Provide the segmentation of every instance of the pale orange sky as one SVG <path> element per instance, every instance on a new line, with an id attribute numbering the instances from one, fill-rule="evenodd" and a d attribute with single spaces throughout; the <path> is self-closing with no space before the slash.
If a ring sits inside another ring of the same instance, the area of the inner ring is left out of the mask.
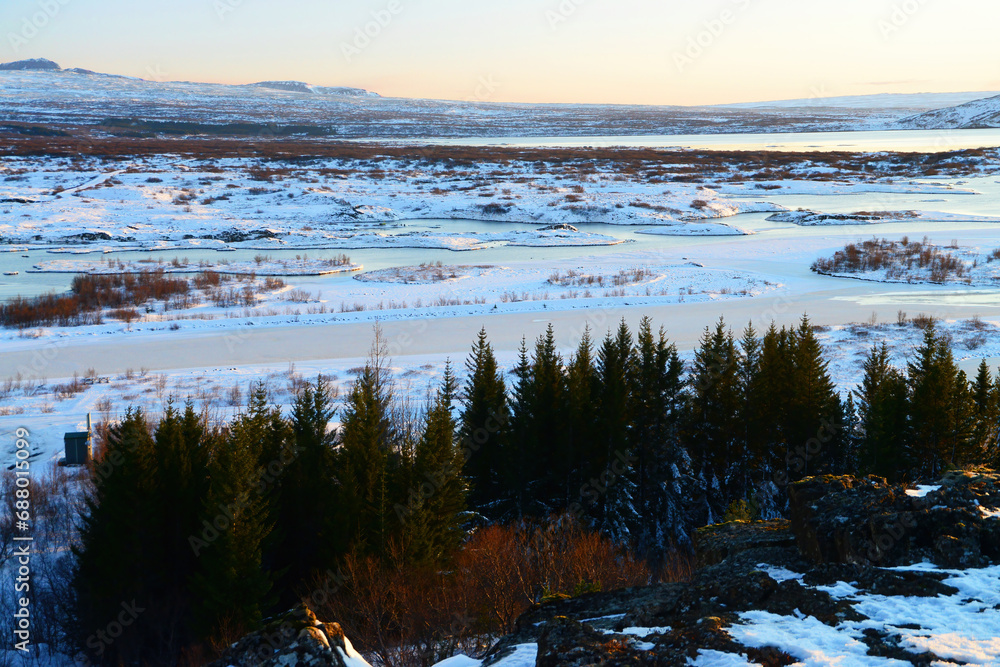
<path id="1" fill-rule="evenodd" d="M 389 96 L 524 102 L 590 102 L 636 104 L 707 104 L 855 94 L 1000 90 L 1000 54 L 994 33 L 1000 22 L 1000 3 L 995 0 L 717 0 L 391 0 L 344 2 L 325 0 L 100 0 L 5 0 L 0 7 L 3 60 L 46 56 L 64 65 L 151 78 L 239 83 L 275 79 L 296 79 L 318 84 L 357 86 Z"/>

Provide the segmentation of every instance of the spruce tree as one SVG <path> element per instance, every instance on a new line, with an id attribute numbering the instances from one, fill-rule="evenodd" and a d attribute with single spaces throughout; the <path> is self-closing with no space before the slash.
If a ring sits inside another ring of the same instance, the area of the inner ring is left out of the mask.
<path id="1" fill-rule="evenodd" d="M 739 448 L 741 428 L 740 418 L 742 403 L 739 378 L 740 360 L 732 333 L 727 330 L 721 318 L 714 330 L 706 328 L 699 347 L 695 352 L 690 388 L 690 404 L 687 440 L 694 460 L 695 470 L 705 494 L 702 510 L 702 521 L 712 523 L 724 514 L 726 508 L 732 500 L 745 498 L 746 490 L 742 485 L 743 477 L 738 467 L 743 455 Z"/>
<path id="2" fill-rule="evenodd" d="M 614 337 L 609 332 L 599 350 L 597 364 L 598 390 L 596 435 L 599 455 L 590 463 L 585 500 L 595 510 L 593 514 L 599 527 L 614 539 L 622 543 L 637 535 L 640 520 L 633 466 L 635 462 L 632 437 L 633 407 L 630 379 L 633 375 L 632 334 L 623 319 Z"/>
<path id="3" fill-rule="evenodd" d="M 501 501 L 507 492 L 501 480 L 501 472 L 506 466 L 509 423 L 510 419 L 504 380 L 484 328 L 480 331 L 466 363 L 467 378 L 465 384 L 459 428 L 460 445 L 467 459 L 465 469 L 469 484 L 469 502 L 472 509 L 491 519 L 499 518 Z"/>
<path id="4" fill-rule="evenodd" d="M 279 583 L 284 605 L 294 603 L 297 589 L 309 582 L 314 572 L 324 570 L 346 552 L 345 518 L 341 513 L 341 488 L 335 464 L 335 435 L 328 427 L 335 414 L 332 404 L 332 393 L 327 382 L 320 375 L 314 383 L 306 383 L 295 398 L 292 408 L 290 427 L 284 434 L 280 449 L 268 452 L 261 460 L 264 471 L 264 483 L 270 490 L 272 520 L 275 526 L 275 540 L 267 560 L 274 571 L 282 573 Z"/>
<path id="5" fill-rule="evenodd" d="M 533 487 L 536 480 L 535 473 L 538 468 L 529 458 L 538 444 L 533 429 L 535 422 L 535 390 L 531 364 L 526 341 L 523 337 L 518 354 L 518 362 L 513 372 L 514 378 L 511 394 L 510 407 L 509 445 L 508 450 L 498 463 L 501 488 L 507 489 L 510 501 L 509 506 L 500 516 L 507 519 L 523 517 L 536 491 Z"/>
<path id="6" fill-rule="evenodd" d="M 260 463 L 262 445 L 276 410 L 267 407 L 259 390 L 251 398 L 246 412 L 240 414 L 216 440 L 209 469 L 211 478 L 202 513 L 202 530 L 189 538 L 189 544 L 201 563 L 191 582 L 197 601 L 194 615 L 203 637 L 218 639 L 237 637 L 258 627 L 265 611 L 275 603 L 271 573 L 263 568 L 263 554 L 273 525 L 269 519 L 268 504 L 259 485 L 265 472 Z"/>
<path id="7" fill-rule="evenodd" d="M 463 524 L 467 490 L 463 472 L 464 457 L 456 442 L 456 425 L 451 413 L 449 394 L 449 383 L 446 378 L 425 418 L 422 436 L 416 446 L 412 483 L 405 513 L 405 542 L 409 559 L 416 564 L 435 565 L 446 563 L 464 539 Z"/>
<path id="8" fill-rule="evenodd" d="M 351 542 L 360 552 L 384 557 L 388 554 L 391 541 L 399 535 L 401 524 L 394 511 L 395 505 L 406 502 L 406 491 L 394 488 L 393 481 L 397 478 L 400 467 L 400 436 L 394 416 L 394 384 L 391 377 L 383 341 L 376 330 L 376 338 L 369 360 L 351 388 L 347 398 L 339 439 L 337 467 L 342 482 L 344 510 Z"/>
<path id="9" fill-rule="evenodd" d="M 673 544 L 689 542 L 684 508 L 690 472 L 690 461 L 680 441 L 679 424 L 681 413 L 683 382 L 683 365 L 678 356 L 676 346 L 669 344 L 662 329 L 654 336 L 651 319 L 644 317 L 640 323 L 632 364 L 632 403 L 633 437 L 640 532 L 636 537 L 638 548 L 655 561 Z"/>
<path id="10" fill-rule="evenodd" d="M 970 446 L 970 463 L 985 465 L 992 465 L 1000 434 L 1000 405 L 993 378 L 987 363 L 983 360 L 978 369 L 976 377 L 972 385 L 971 391 L 974 408 L 974 426 Z"/>
<path id="11" fill-rule="evenodd" d="M 568 460 L 566 464 L 568 475 L 565 481 L 565 506 L 577 513 L 581 505 L 581 494 L 588 470 L 588 463 L 598 455 L 595 433 L 598 409 L 597 404 L 598 386 L 592 339 L 589 328 L 585 330 L 575 353 L 567 365 L 566 380 L 567 407 L 563 426 L 566 431 Z"/>
<path id="12" fill-rule="evenodd" d="M 104 445 L 95 462 L 97 472 L 94 483 L 85 497 L 85 509 L 81 519 L 79 544 L 71 547 L 75 558 L 72 586 L 75 594 L 75 610 L 73 616 L 77 630 L 76 643 L 94 664 L 107 665 L 130 664 L 156 660 L 159 648 L 153 640 L 148 621 L 141 614 L 111 643 L 99 640 L 93 633 L 105 627 L 122 612 L 122 604 L 145 609 L 158 602 L 152 594 L 148 564 L 158 561 L 161 538 L 157 533 L 160 522 L 155 520 L 159 509 L 154 496 L 155 460 L 154 443 L 142 410 L 129 408 L 121 422 L 109 428 Z"/>
<path id="13" fill-rule="evenodd" d="M 187 539 L 199 530 L 202 506 L 208 487 L 209 447 L 206 443 L 206 429 L 203 421 L 196 413 L 190 400 L 179 414 L 170 400 L 167 408 L 155 431 L 153 453 L 155 463 L 153 485 L 155 512 L 147 522 L 147 526 L 159 535 L 160 543 L 151 555 L 154 560 L 147 563 L 150 579 L 150 593 L 158 602 L 149 612 L 148 619 L 156 634 L 156 640 L 165 654 L 174 655 L 195 638 L 190 633 L 191 596 L 188 585 L 199 564 Z"/>
<path id="14" fill-rule="evenodd" d="M 846 452 L 844 446 L 845 425 L 843 407 L 828 370 L 828 365 L 808 318 L 804 316 L 798 328 L 791 336 L 794 372 L 790 379 L 792 400 L 787 413 L 786 440 L 788 455 L 795 463 L 794 472 L 801 476 L 813 474 L 846 472 Z"/>
<path id="15" fill-rule="evenodd" d="M 740 412 L 741 429 L 737 450 L 740 454 L 739 473 L 743 478 L 740 483 L 747 496 L 752 495 L 762 510 L 776 491 L 770 483 L 773 472 L 767 464 L 767 430 L 764 406 L 766 402 L 761 385 L 761 372 L 763 345 L 751 321 L 745 329 L 740 341 L 738 374 L 741 403 Z"/>
<path id="16" fill-rule="evenodd" d="M 864 373 L 861 385 L 855 392 L 858 400 L 859 454 L 860 472 L 875 474 L 898 482 L 905 467 L 907 434 L 906 429 L 907 391 L 905 378 L 900 371 L 891 365 L 887 345 L 883 343 L 873 347 L 863 365 Z"/>
<path id="17" fill-rule="evenodd" d="M 562 360 L 556 349 L 554 330 L 550 324 L 545 334 L 537 340 L 529 365 L 524 371 L 519 365 L 512 422 L 514 431 L 519 434 L 522 456 L 516 464 L 525 472 L 526 492 L 522 510 L 533 516 L 544 516 L 560 508 L 564 500 L 565 481 L 570 474 L 575 457 L 562 418 L 567 407 L 566 382 Z"/>
<path id="18" fill-rule="evenodd" d="M 907 378 L 909 390 L 909 434 L 913 449 L 910 461 L 916 477 L 937 477 L 946 466 L 963 464 L 968 457 L 972 428 L 973 407 L 966 376 L 957 367 L 948 341 L 937 335 L 934 325 L 925 328 L 923 344 L 916 350 L 915 360 L 907 366 Z"/>

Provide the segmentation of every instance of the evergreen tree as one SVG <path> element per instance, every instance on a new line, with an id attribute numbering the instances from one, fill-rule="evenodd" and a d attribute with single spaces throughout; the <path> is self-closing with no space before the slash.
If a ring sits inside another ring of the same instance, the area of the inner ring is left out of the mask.
<path id="1" fill-rule="evenodd" d="M 792 339 L 787 329 L 778 330 L 773 321 L 762 340 L 757 378 L 753 386 L 754 403 L 757 416 L 755 437 L 759 438 L 758 453 L 764 473 L 770 475 L 771 479 L 786 482 L 788 478 L 789 466 L 786 454 L 788 437 L 786 431 L 790 406 L 793 400 L 794 387 L 791 382 L 794 372 Z"/>
<path id="2" fill-rule="evenodd" d="M 96 460 L 98 476 L 85 498 L 85 509 L 81 519 L 79 545 L 72 547 L 75 563 L 72 585 L 75 595 L 74 617 L 78 630 L 77 643 L 94 664 L 107 665 L 130 664 L 145 661 L 166 664 L 173 656 L 159 656 L 148 622 L 141 614 L 111 643 L 99 641 L 92 634 L 121 613 L 123 603 L 133 608 L 147 608 L 156 603 L 149 582 L 150 574 L 147 565 L 159 557 L 154 552 L 161 544 L 155 513 L 158 508 L 154 501 L 155 454 L 153 441 L 143 411 L 129 408 L 121 422 L 109 428 L 104 448 Z"/>
<path id="3" fill-rule="evenodd" d="M 970 445 L 970 463 L 992 465 L 1000 435 L 1000 405 L 996 388 L 988 365 L 984 359 L 978 369 L 976 377 L 972 385 L 971 392 L 974 409 L 974 427 Z"/>
<path id="4" fill-rule="evenodd" d="M 754 495 L 757 503 L 762 506 L 761 498 L 771 498 L 775 491 L 769 483 L 774 472 L 769 469 L 767 458 L 767 430 L 765 409 L 766 402 L 761 385 L 761 369 L 763 353 L 763 344 L 751 322 L 745 328 L 741 339 L 738 370 L 740 401 L 740 419 L 742 426 L 737 447 L 740 457 L 737 475 L 742 477 L 739 483 L 746 495 Z"/>
<path id="5" fill-rule="evenodd" d="M 449 394 L 449 382 L 446 378 L 425 418 L 423 433 L 416 448 L 410 495 L 404 516 L 407 552 L 411 562 L 431 565 L 445 563 L 459 546 L 464 537 L 462 526 L 467 491 L 462 469 L 464 458 L 455 441 L 456 425 L 451 413 Z"/>
<path id="6" fill-rule="evenodd" d="M 505 519 L 522 519 L 533 490 L 527 488 L 533 480 L 534 467 L 527 461 L 533 443 L 532 432 L 534 406 L 532 402 L 534 398 L 534 391 L 531 373 L 531 365 L 526 340 L 522 338 L 518 356 L 518 362 L 513 371 L 514 377 L 510 402 L 510 435 L 508 451 L 499 463 L 500 484 L 510 495 L 510 509 L 502 515 Z"/>
<path id="7" fill-rule="evenodd" d="M 484 328 L 480 331 L 466 364 L 467 376 L 464 390 L 463 405 L 459 426 L 459 439 L 467 460 L 465 468 L 470 488 L 469 501 L 472 508 L 491 519 L 499 518 L 501 501 L 508 491 L 501 480 L 501 472 L 506 466 L 509 422 L 510 418 L 505 383 Z"/>
<path id="8" fill-rule="evenodd" d="M 194 614 L 203 638 L 227 638 L 254 630 L 259 626 L 264 611 L 276 602 L 271 574 L 262 567 L 264 549 L 273 524 L 269 522 L 268 507 L 260 486 L 264 471 L 260 464 L 263 443 L 277 411 L 266 406 L 266 393 L 261 386 L 251 397 L 247 410 L 236 418 L 214 444 L 209 468 L 211 479 L 203 508 L 203 530 L 189 538 L 190 545 L 201 563 L 191 583 L 198 603 Z"/>
<path id="9" fill-rule="evenodd" d="M 560 508 L 565 498 L 565 481 L 571 473 L 574 454 L 570 449 L 571 442 L 559 416 L 564 415 L 567 403 L 566 384 L 562 360 L 556 350 L 554 331 L 550 324 L 545 334 L 537 340 L 529 365 L 524 365 L 524 355 L 517 371 L 518 380 L 512 414 L 512 428 L 518 435 L 521 452 L 516 464 L 524 473 L 523 481 L 525 494 L 520 510 L 534 516 L 544 516 Z"/>
<path id="10" fill-rule="evenodd" d="M 182 414 L 177 412 L 169 400 L 166 411 L 156 428 L 153 447 L 154 475 L 152 489 L 155 500 L 146 527 L 160 538 L 150 555 L 153 560 L 147 563 L 151 598 L 158 601 L 145 615 L 153 630 L 159 650 L 163 655 L 177 655 L 184 646 L 194 640 L 189 623 L 192 602 L 188 585 L 198 566 L 197 558 L 188 543 L 188 537 L 200 530 L 202 503 L 208 489 L 209 447 L 206 443 L 206 430 L 202 419 L 196 414 L 192 403 L 188 401 Z"/>
<path id="11" fill-rule="evenodd" d="M 846 472 L 846 454 L 844 446 L 845 424 L 843 406 L 828 371 L 828 365 L 808 318 L 804 316 L 797 330 L 791 335 L 794 373 L 790 378 L 792 400 L 788 408 L 785 433 L 788 455 L 794 463 L 793 472 L 800 476 L 813 474 Z"/>
<path id="12" fill-rule="evenodd" d="M 908 365 L 909 409 L 909 434 L 913 449 L 909 463 L 914 471 L 915 477 L 936 477 L 945 466 L 962 464 L 968 457 L 972 426 L 973 409 L 966 376 L 957 367 L 948 341 L 938 335 L 932 324 L 925 329 L 923 343 L 917 351 L 915 360 Z"/>
<path id="13" fill-rule="evenodd" d="M 864 363 L 864 374 L 861 385 L 855 392 L 858 400 L 859 462 L 860 471 L 875 474 L 897 482 L 905 465 L 907 397 L 906 380 L 900 371 L 891 365 L 887 345 L 883 344 L 873 347 Z"/>
<path id="14" fill-rule="evenodd" d="M 263 484 L 270 492 L 272 521 L 275 526 L 274 548 L 269 550 L 267 561 L 273 571 L 282 573 L 279 583 L 283 604 L 294 604 L 296 591 L 309 582 L 313 573 L 324 569 L 346 552 L 346 518 L 341 515 L 341 489 L 335 465 L 335 435 L 328 427 L 334 415 L 331 390 L 321 375 L 314 383 L 306 383 L 294 399 L 289 427 L 279 423 L 270 426 L 284 435 L 276 452 L 270 449 L 261 459 L 264 477 Z"/>
<path id="15" fill-rule="evenodd" d="M 739 376 L 740 360 L 732 333 L 727 331 L 724 322 L 721 318 L 714 330 L 705 329 L 700 347 L 696 350 L 690 384 L 690 403 L 687 442 L 705 495 L 701 512 L 704 523 L 712 523 L 723 515 L 731 499 L 745 498 L 746 490 L 741 483 L 743 477 L 738 467 L 743 457 L 738 436 L 743 430 L 740 418 L 742 403 Z"/>
<path id="16" fill-rule="evenodd" d="M 689 483 L 690 462 L 679 440 L 679 423 L 681 414 L 683 382 L 683 365 L 678 356 L 676 346 L 668 343 L 663 329 L 653 335 L 651 319 L 645 317 L 641 320 L 631 366 L 633 390 L 632 413 L 635 463 L 640 532 L 636 537 L 639 549 L 654 560 L 659 559 L 671 545 L 688 542 L 687 523 L 684 516 L 686 488 Z"/>
<path id="17" fill-rule="evenodd" d="M 598 389 L 596 435 L 598 455 L 590 464 L 585 499 L 595 510 L 594 515 L 600 528 L 614 539 L 624 543 L 636 534 L 640 520 L 633 466 L 635 458 L 632 446 L 632 412 L 633 402 L 629 378 L 633 376 L 632 334 L 623 320 L 613 338 L 609 332 L 599 350 L 597 364 Z"/>
<path id="18" fill-rule="evenodd" d="M 394 512 L 395 504 L 406 503 L 406 491 L 394 488 L 392 483 L 400 470 L 400 436 L 394 416 L 394 388 L 380 331 L 376 330 L 376 338 L 369 360 L 349 391 L 339 436 L 340 445 L 337 468 L 341 475 L 345 516 L 349 518 L 349 533 L 352 545 L 363 553 L 386 556 L 393 538 L 398 536 L 400 524 Z"/>
<path id="19" fill-rule="evenodd" d="M 568 507 L 576 507 L 582 500 L 581 494 L 588 470 L 588 463 L 598 456 L 598 442 L 595 436 L 598 409 L 596 404 L 598 393 L 598 386 L 592 339 L 589 328 L 585 330 L 575 353 L 566 366 L 566 411 L 563 426 L 566 432 L 567 443 L 567 454 L 564 505 Z"/>
<path id="20" fill-rule="evenodd" d="M 442 385 L 440 391 L 442 399 L 450 410 L 452 409 L 459 392 L 459 383 L 454 371 L 451 359 L 447 357 L 445 364 L 442 380 Z"/>

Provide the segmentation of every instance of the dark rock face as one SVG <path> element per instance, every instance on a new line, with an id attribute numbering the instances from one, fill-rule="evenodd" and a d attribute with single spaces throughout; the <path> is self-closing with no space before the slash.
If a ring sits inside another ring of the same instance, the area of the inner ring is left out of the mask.
<path id="1" fill-rule="evenodd" d="M 126 239 L 119 237 L 117 238 L 106 232 L 101 231 L 97 232 L 85 232 L 64 237 L 62 240 L 67 243 L 80 243 L 100 241 L 112 241 L 116 240 L 121 241 Z"/>
<path id="2" fill-rule="evenodd" d="M 739 522 L 733 522 L 706 527 L 697 531 L 694 540 L 695 544 L 696 566 L 700 568 L 716 564 L 744 552 L 764 548 L 786 548 L 794 546 L 794 535 L 789 531 L 790 524 L 788 520 L 778 519 L 765 522 L 750 524 Z"/>
<path id="3" fill-rule="evenodd" d="M 233 229 L 199 237 L 204 239 L 219 240 L 228 243 L 235 243 L 239 242 L 278 238 L 278 234 L 270 229 L 263 229 L 248 231 L 244 231 Z"/>
<path id="4" fill-rule="evenodd" d="M 217 661 L 210 663 L 208 667 L 286 667 L 290 666 L 317 667 L 347 667 L 344 657 L 347 653 L 345 636 L 339 624 L 320 622 L 308 607 L 300 605 L 282 616 L 269 620 L 262 629 L 245 637 L 228 649 Z"/>
<path id="5" fill-rule="evenodd" d="M 1000 506 L 1000 475 L 956 471 L 948 474 L 933 486 L 940 487 L 919 497 L 907 494 L 903 487 L 890 485 L 880 478 L 824 477 L 810 478 L 790 485 L 791 524 L 800 553 L 815 563 L 840 563 L 889 567 L 923 561 L 950 568 L 981 567 L 1000 561 L 1000 522 L 986 518 L 981 508 L 993 509 Z"/>

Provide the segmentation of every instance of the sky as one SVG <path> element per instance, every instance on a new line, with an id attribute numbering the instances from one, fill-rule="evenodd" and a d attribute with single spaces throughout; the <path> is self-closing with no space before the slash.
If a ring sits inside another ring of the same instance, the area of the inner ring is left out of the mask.
<path id="1" fill-rule="evenodd" d="M 151 79 L 243 83 L 265 80 L 298 80 L 321 85 L 362 87 L 386 96 L 515 102 L 655 104 L 697 105 L 882 93 L 1000 91 L 1000 52 L 994 35 L 1000 20 L 998 0 L 211 0 L 0 0 L 0 61 L 46 57 L 63 65 Z"/>

